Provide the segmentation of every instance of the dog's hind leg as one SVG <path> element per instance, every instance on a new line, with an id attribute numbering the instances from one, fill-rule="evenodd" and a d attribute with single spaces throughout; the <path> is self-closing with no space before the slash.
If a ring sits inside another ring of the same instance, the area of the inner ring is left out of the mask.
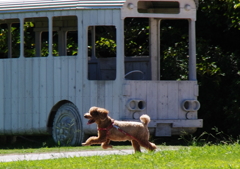
<path id="1" fill-rule="evenodd" d="M 110 141 L 110 139 L 107 139 L 106 141 L 101 144 L 101 145 L 103 149 L 112 148 L 112 145 L 109 145 Z"/>
<path id="2" fill-rule="evenodd" d="M 148 150 L 153 151 L 157 148 L 155 144 L 148 141 L 142 141 L 140 144 L 140 145 Z"/>
<path id="3" fill-rule="evenodd" d="M 131 140 L 133 148 L 134 148 L 135 152 L 141 152 L 140 145 L 136 140 Z"/>

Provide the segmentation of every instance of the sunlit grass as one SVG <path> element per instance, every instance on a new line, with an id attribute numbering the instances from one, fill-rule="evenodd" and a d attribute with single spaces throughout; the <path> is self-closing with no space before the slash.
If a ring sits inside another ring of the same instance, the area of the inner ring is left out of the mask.
<path id="1" fill-rule="evenodd" d="M 186 169 L 190 168 L 194 169 L 199 168 L 207 168 L 211 169 L 216 168 L 240 168 L 240 144 L 233 144 L 231 145 L 210 145 L 199 147 L 195 146 L 185 147 L 173 151 L 167 150 L 155 152 L 133 154 L 127 155 L 111 155 L 101 156 L 81 157 L 67 158 L 47 160 L 27 161 L 23 161 L 11 162 L 0 163 L 0 168 L 43 168 L 41 169 L 50 168 L 81 168 L 85 169 L 90 168 L 102 169 L 115 168 L 124 168 L 128 169 L 137 168 L 157 168 L 155 169 L 164 168 L 169 168 L 173 169 L 175 168 Z"/>

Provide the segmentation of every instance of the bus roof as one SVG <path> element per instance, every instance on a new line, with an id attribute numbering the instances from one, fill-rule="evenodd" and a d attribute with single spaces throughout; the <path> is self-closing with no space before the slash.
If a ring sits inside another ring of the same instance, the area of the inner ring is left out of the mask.
<path id="1" fill-rule="evenodd" d="M 77 9 L 83 9 L 104 8 L 121 8 L 126 0 L 0 0 L 0 13 L 13 12 L 22 12 L 33 11 L 54 10 L 58 10 Z"/>

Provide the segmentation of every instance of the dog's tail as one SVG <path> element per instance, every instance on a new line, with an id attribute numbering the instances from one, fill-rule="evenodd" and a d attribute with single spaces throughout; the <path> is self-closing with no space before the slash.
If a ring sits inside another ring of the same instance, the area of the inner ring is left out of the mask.
<path id="1" fill-rule="evenodd" d="M 140 118 L 141 122 L 145 125 L 143 126 L 147 126 L 148 125 L 150 121 L 150 117 L 147 115 L 145 114 L 141 116 Z"/>

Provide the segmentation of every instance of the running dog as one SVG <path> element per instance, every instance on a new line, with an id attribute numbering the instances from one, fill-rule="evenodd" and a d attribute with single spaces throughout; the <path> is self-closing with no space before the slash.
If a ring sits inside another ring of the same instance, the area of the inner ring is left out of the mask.
<path id="1" fill-rule="evenodd" d="M 84 146 L 95 144 L 101 144 L 101 145 L 103 149 L 112 148 L 112 145 L 109 144 L 111 140 L 114 141 L 124 141 L 128 140 L 131 141 L 133 147 L 136 153 L 137 152 L 141 152 L 140 145 L 148 150 L 153 151 L 156 149 L 156 145 L 153 143 L 149 142 L 149 134 L 148 125 L 150 121 L 150 117 L 147 115 L 142 115 L 140 118 L 141 122 L 133 122 L 121 121 L 113 120 L 109 115 L 108 117 L 109 111 L 103 108 L 97 107 L 91 107 L 89 111 L 90 112 L 85 113 L 84 117 L 89 120 L 88 124 L 96 123 L 98 127 L 98 136 L 94 136 L 87 139 L 85 143 L 82 143 L 83 147 Z"/>

